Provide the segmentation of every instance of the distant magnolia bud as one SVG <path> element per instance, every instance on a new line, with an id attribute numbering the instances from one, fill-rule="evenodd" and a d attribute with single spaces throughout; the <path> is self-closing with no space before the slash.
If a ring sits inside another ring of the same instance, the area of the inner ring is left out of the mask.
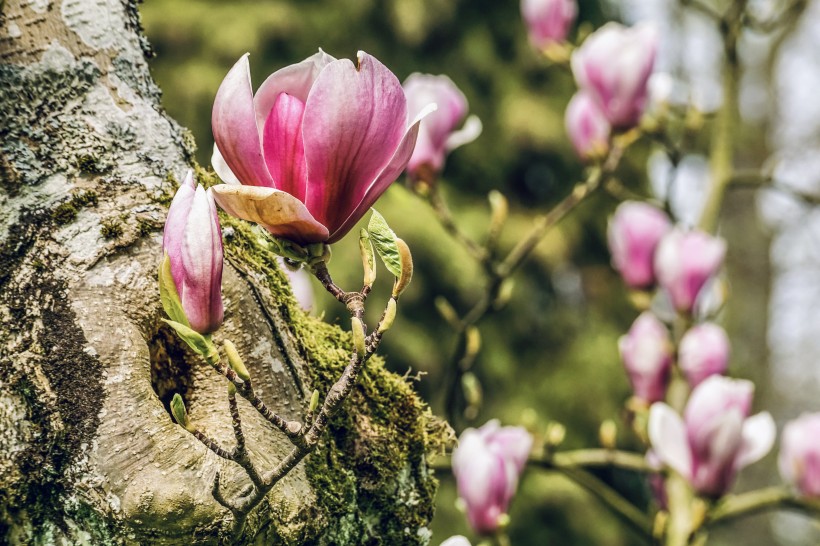
<path id="1" fill-rule="evenodd" d="M 626 284 L 632 288 L 648 288 L 655 284 L 654 257 L 660 240 L 671 230 L 671 223 L 665 212 L 647 203 L 636 201 L 626 201 L 619 205 L 609 222 L 607 234 L 609 249 L 612 256 L 612 266 L 619 271 Z"/>
<path id="2" fill-rule="evenodd" d="M 648 81 L 653 69 L 657 49 L 658 31 L 652 23 L 640 23 L 632 27 L 626 27 L 618 23 L 610 22 L 591 34 L 573 54 L 571 61 L 573 74 L 579 87 L 590 92 L 613 127 L 626 130 L 637 125 L 645 109 L 648 95 Z"/>
<path id="3" fill-rule="evenodd" d="M 671 407 L 662 402 L 656 403 L 650 408 L 648 432 L 652 448 L 660 459 L 686 479 L 697 493 L 710 498 L 718 498 L 728 491 L 740 469 L 760 459 L 770 451 L 776 436 L 775 424 L 770 414 L 763 412 L 750 417 L 754 386 L 749 380 L 735 380 L 715 375 L 706 379 L 694 389 L 685 407 L 683 420 Z"/>
<path id="4" fill-rule="evenodd" d="M 170 261 L 170 270 L 190 328 L 202 334 L 210 333 L 218 329 L 223 319 L 223 307 L 221 289 L 223 262 L 223 250 L 220 226 L 214 201 L 210 193 L 195 185 L 192 172 L 189 171 L 171 203 L 166 221 L 163 238 L 163 247 Z"/>
<path id="5" fill-rule="evenodd" d="M 723 374 L 727 370 L 730 350 L 730 342 L 724 329 L 713 323 L 703 323 L 693 327 L 686 332 L 680 342 L 678 353 L 678 366 L 686 378 L 692 389 L 709 376 Z"/>
<path id="6" fill-rule="evenodd" d="M 621 337 L 618 343 L 620 354 L 629 377 L 635 396 L 640 399 L 650 403 L 663 400 L 669 383 L 673 356 L 673 349 L 670 335 L 665 325 L 650 312 L 643 312 L 634 322 L 627 335 Z"/>
<path id="7" fill-rule="evenodd" d="M 411 118 L 432 102 L 437 105 L 437 109 L 421 121 L 415 147 L 407 167 L 407 171 L 411 178 L 433 184 L 443 168 L 447 154 L 453 150 L 474 140 L 479 136 L 482 130 L 482 124 L 476 116 L 467 117 L 468 107 L 467 99 L 450 78 L 444 75 L 434 75 L 415 73 L 410 75 L 402 86 L 408 101 L 408 114 Z"/>
<path id="8" fill-rule="evenodd" d="M 565 124 L 567 133 L 579 158 L 583 160 L 600 160 L 605 158 L 610 148 L 610 139 L 612 128 L 600 106 L 591 94 L 582 90 L 574 95 L 570 101 L 565 112 Z"/>
<path id="9" fill-rule="evenodd" d="M 726 251 L 726 241 L 698 230 L 685 231 L 677 228 L 667 233 L 660 242 L 655 253 L 654 262 L 655 273 L 658 283 L 668 294 L 673 305 L 678 312 L 691 313 L 701 290 L 712 277 L 717 274 L 723 263 Z"/>
<path id="10" fill-rule="evenodd" d="M 576 0 L 521 0 L 521 13 L 527 28 L 529 39 L 532 45 L 538 49 L 544 49 L 553 44 L 565 41 L 572 25 L 577 15 L 577 7 Z"/>
<path id="11" fill-rule="evenodd" d="M 795 420 L 788 422 L 783 429 L 779 459 L 778 460 L 780 472 L 785 481 L 796 488 L 800 495 L 813 498 L 820 498 L 820 444 L 818 440 L 820 436 L 820 413 L 805 413 Z"/>
<path id="12" fill-rule="evenodd" d="M 459 496 L 463 500 L 468 520 L 473 529 L 478 533 L 487 534 L 494 532 L 508 521 L 505 517 L 509 504 L 515 493 L 519 477 L 527 461 L 533 441 L 532 436 L 522 427 L 501 427 L 498 421 L 490 421 L 478 429 L 468 428 L 462 434 L 452 456 L 452 469 L 456 479 Z"/>

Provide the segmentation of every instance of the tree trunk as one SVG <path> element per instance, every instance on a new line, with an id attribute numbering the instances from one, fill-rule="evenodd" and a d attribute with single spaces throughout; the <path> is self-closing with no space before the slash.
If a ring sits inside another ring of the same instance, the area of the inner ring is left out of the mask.
<path id="1" fill-rule="evenodd" d="M 0 542 L 14 544 L 217 544 L 219 529 L 229 514 L 212 499 L 211 486 L 218 469 L 229 497 L 249 483 L 239 467 L 221 460 L 170 419 L 167 406 L 174 391 L 183 395 L 193 422 L 229 448 L 233 445 L 225 382 L 187 350 L 163 324 L 155 273 L 161 256 L 161 231 L 169 201 L 192 159 L 193 139 L 163 113 L 145 60 L 151 51 L 139 28 L 139 17 L 134 0 L 0 0 L 0 395 Z M 443 431 L 403 379 L 389 374 L 373 359 L 318 449 L 276 486 L 250 519 L 242 543 L 287 544 L 426 544 L 436 483 L 425 466 L 425 453 L 439 441 Z M 245 358 L 263 400 L 286 418 L 301 419 L 314 387 L 324 393 L 345 366 L 351 343 L 346 333 L 305 316 L 294 302 L 287 282 L 251 227 L 223 216 L 228 262 L 224 276 L 225 324 L 216 337 L 232 338 Z M 267 471 L 291 448 L 289 442 L 240 400 L 249 449 L 258 466 Z M 201 183 L 214 182 L 209 174 L 197 168 Z"/>

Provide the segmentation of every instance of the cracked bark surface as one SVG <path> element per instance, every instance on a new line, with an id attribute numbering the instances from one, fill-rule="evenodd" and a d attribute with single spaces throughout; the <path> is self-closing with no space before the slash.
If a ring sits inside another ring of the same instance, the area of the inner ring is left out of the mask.
<path id="1" fill-rule="evenodd" d="M 248 483 L 240 467 L 223 462 L 172 421 L 166 406 L 174 392 L 181 392 L 195 424 L 229 446 L 233 437 L 224 384 L 207 365 L 186 352 L 162 322 L 156 280 L 167 203 L 192 159 L 192 139 L 159 106 L 160 93 L 148 73 L 149 46 L 141 34 L 135 2 L 126 0 L 8 0 L 0 4 L 0 349 L 0 541 L 15 544 L 208 544 L 218 542 L 217 528 L 227 513 L 211 497 L 211 482 L 218 469 L 229 496 Z M 249 522 L 245 543 L 326 544 L 426 544 L 435 483 L 425 466 L 424 454 L 434 442 L 433 421 L 404 381 L 383 371 L 377 361 L 371 378 L 347 404 L 324 445 L 276 486 Z M 227 318 L 218 336 L 233 339 L 248 365 L 260 397 L 285 418 L 301 419 L 312 388 L 324 386 L 314 358 L 323 353 L 343 367 L 350 341 L 344 333 L 301 317 L 275 265 L 261 271 L 249 256 L 253 231 L 231 228 L 223 287 Z M 290 443 L 240 400 L 248 447 L 259 467 L 268 470 L 290 449 Z M 372 402 L 374 392 L 387 392 L 385 399 Z M 391 412 L 401 415 L 394 427 Z"/>

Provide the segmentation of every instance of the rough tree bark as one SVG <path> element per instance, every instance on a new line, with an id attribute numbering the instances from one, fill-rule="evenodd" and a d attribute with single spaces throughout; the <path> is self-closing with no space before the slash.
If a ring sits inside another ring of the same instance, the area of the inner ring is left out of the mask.
<path id="1" fill-rule="evenodd" d="M 217 543 L 217 529 L 227 514 L 211 497 L 211 483 L 218 468 L 229 493 L 236 493 L 248 482 L 243 472 L 209 452 L 171 419 L 166 407 L 174 391 L 182 393 L 194 422 L 230 447 L 232 440 L 224 383 L 207 366 L 185 351 L 160 321 L 156 273 L 161 251 L 161 230 L 170 197 L 193 158 L 190 136 L 163 113 L 146 62 L 150 48 L 141 34 L 135 1 L 123 0 L 0 0 L 0 347 L 0 542 L 15 544 L 140 544 Z M 425 454 L 440 439 L 442 430 L 403 379 L 386 372 L 374 359 L 319 449 L 278 485 L 250 520 L 243 543 L 326 544 L 426 544 L 435 483 L 425 465 Z M 285 280 L 252 228 L 225 218 L 228 261 L 223 284 L 227 315 L 223 333 L 238 345 L 265 401 L 286 417 L 300 419 L 313 387 L 324 392 L 345 364 L 350 346 L 347 333 L 304 316 L 295 305 Z M 290 448 L 288 442 L 241 401 L 251 454 L 266 471 Z M 210 175 L 198 169 L 199 180 L 208 183 Z"/>

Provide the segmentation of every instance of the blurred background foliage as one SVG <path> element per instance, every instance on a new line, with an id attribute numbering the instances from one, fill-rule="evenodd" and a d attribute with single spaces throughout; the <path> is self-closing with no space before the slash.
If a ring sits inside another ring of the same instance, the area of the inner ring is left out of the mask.
<path id="1" fill-rule="evenodd" d="M 481 138 L 450 155 L 441 186 L 463 229 L 480 241 L 488 223 L 487 191 L 498 189 L 509 198 L 512 212 L 499 248 L 509 250 L 538 216 L 567 194 L 584 173 L 565 135 L 562 113 L 575 87 L 568 69 L 552 65 L 529 47 L 516 0 L 252 0 L 147 0 L 141 8 L 145 30 L 157 54 L 151 68 L 163 92 L 166 111 L 196 136 L 199 163 L 209 165 L 213 143 L 210 126 L 212 100 L 223 77 L 240 56 L 249 51 L 254 86 L 277 69 L 308 57 L 319 47 L 337 57 L 354 58 L 359 48 L 376 56 L 403 81 L 411 72 L 445 73 L 462 89 L 485 126 Z M 564 447 L 596 446 L 600 421 L 613 417 L 618 423 L 630 391 L 616 351 L 617 338 L 627 330 L 636 314 L 627 303 L 620 281 L 610 267 L 605 235 L 606 221 L 617 202 L 602 192 L 573 212 L 540 245 L 516 277 L 511 303 L 481 322 L 482 350 L 474 369 L 483 387 L 484 405 L 474 424 L 493 418 L 543 431 L 548 421 L 560 421 L 569 429 Z M 455 337 L 435 310 L 434 299 L 442 295 L 462 314 L 479 298 L 484 284 L 479 266 L 441 230 L 427 205 L 397 182 L 376 205 L 397 233 L 411 245 L 416 267 L 415 280 L 399 305 L 399 316 L 381 351 L 396 373 L 425 373 L 415 385 L 438 414 L 444 415 L 441 386 L 454 349 Z M 542 470 L 530 469 L 511 510 L 511 539 L 517 545 L 562 544 L 612 546 L 637 543 L 631 532 L 577 486 Z M 451 477 L 444 473 L 433 528 L 435 545 L 454 533 L 471 535 L 464 518 L 454 507 L 455 489 Z M 335 246 L 330 270 L 341 287 L 360 287 L 361 273 L 356 238 L 350 237 Z M 650 146 L 640 143 L 620 168 L 621 180 L 634 191 L 645 193 L 645 161 Z M 585 33 L 618 14 L 593 0 L 581 0 L 578 32 Z M 603 477 L 639 504 L 649 502 L 644 485 L 628 475 L 603 473 Z M 369 305 L 371 324 L 377 319 L 390 287 L 385 270 Z M 329 321 L 340 320 L 338 304 L 317 291 L 319 312 Z M 618 445 L 627 448 L 639 446 L 628 432 L 621 432 Z"/>

